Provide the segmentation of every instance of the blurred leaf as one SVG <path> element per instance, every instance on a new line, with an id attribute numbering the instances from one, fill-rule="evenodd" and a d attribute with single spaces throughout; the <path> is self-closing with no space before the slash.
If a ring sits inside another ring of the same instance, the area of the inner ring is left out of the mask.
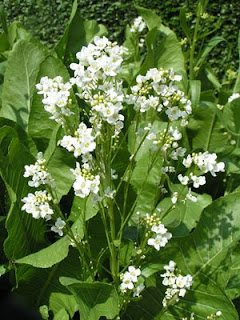
<path id="1" fill-rule="evenodd" d="M 66 310 L 64 309 L 62 309 L 58 311 L 54 317 L 53 320 L 69 320 L 69 316 Z"/>
<path id="2" fill-rule="evenodd" d="M 195 66 L 196 66 L 200 68 L 204 62 L 209 53 L 220 43 L 223 41 L 226 41 L 223 37 L 219 36 L 213 36 L 215 37 L 211 38 L 203 49 L 204 50 L 200 51 L 196 59 L 197 61 Z"/>
<path id="3" fill-rule="evenodd" d="M 193 110 L 197 107 L 200 101 L 201 89 L 201 82 L 198 80 L 190 80 L 190 93 L 192 105 Z"/>
<path id="4" fill-rule="evenodd" d="M 240 91 L 240 32 L 239 30 L 238 39 L 238 45 L 239 61 L 239 66 L 237 79 L 233 90 L 234 93 L 239 93 Z"/>
<path id="5" fill-rule="evenodd" d="M 189 42 L 190 44 L 191 42 L 192 37 L 191 33 L 191 30 L 189 26 L 188 25 L 186 15 L 186 8 L 184 7 L 183 6 L 180 10 L 179 19 L 180 17 L 180 23 L 181 27 Z"/>

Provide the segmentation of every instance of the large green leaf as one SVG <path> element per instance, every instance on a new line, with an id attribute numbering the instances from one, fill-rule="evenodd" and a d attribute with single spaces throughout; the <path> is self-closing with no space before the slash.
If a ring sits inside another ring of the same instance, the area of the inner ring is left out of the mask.
<path id="1" fill-rule="evenodd" d="M 66 150 L 62 148 L 58 147 L 56 147 L 56 148 L 49 159 L 47 165 L 48 169 L 52 176 L 55 182 L 56 186 L 56 193 L 58 200 L 60 200 L 62 196 L 67 194 L 69 191 L 72 185 L 74 180 L 74 176 L 70 170 L 71 168 L 75 168 L 75 159 L 72 154 L 71 154 Z"/>
<path id="2" fill-rule="evenodd" d="M 164 254 L 159 257 L 164 261 L 174 259 L 180 269 L 185 271 L 193 276 L 195 281 L 203 282 L 207 278 L 202 278 L 203 274 L 208 277 L 214 280 L 224 289 L 230 276 L 230 268 L 229 261 L 232 251 L 240 239 L 240 224 L 239 220 L 240 202 L 240 193 L 237 192 L 220 198 L 204 209 L 199 223 L 194 231 L 189 235 L 180 239 L 178 238 L 171 240 L 167 248 L 167 252 L 163 250 Z"/>
<path id="3" fill-rule="evenodd" d="M 135 190 L 137 194 L 137 203 L 135 211 L 146 212 L 152 212 L 153 208 L 155 207 L 158 195 L 157 195 L 160 179 L 162 174 L 161 169 L 163 162 L 163 158 L 161 153 L 155 153 L 159 151 L 153 151 L 153 146 L 152 141 L 146 139 L 138 151 L 135 158 L 136 162 L 130 181 Z M 128 140 L 129 150 L 133 155 L 137 149 L 143 138 L 146 133 L 147 132 L 143 131 L 136 136 L 135 131 L 135 125 L 134 123 L 129 131 L 129 138 Z M 166 126 L 166 124 L 156 120 L 153 124 L 153 130 L 163 130 Z M 141 128 L 145 127 L 148 124 L 143 122 L 141 124 Z"/>
<path id="4" fill-rule="evenodd" d="M 43 96 L 38 94 L 36 90 L 35 90 L 33 95 L 33 99 L 29 117 L 29 125 L 28 130 L 30 135 L 35 139 L 40 139 L 44 139 L 47 143 L 51 135 L 52 131 L 59 126 L 55 121 L 48 118 L 52 115 L 44 110 L 44 106 L 42 102 Z M 57 76 L 62 76 L 65 83 L 69 80 L 69 75 L 67 70 L 61 60 L 52 56 L 47 56 L 43 62 L 41 63 L 37 78 L 36 83 L 40 82 L 41 77 L 47 76 L 50 78 L 54 78 Z M 76 119 L 78 119 L 78 109 L 76 109 L 76 99 L 73 93 L 70 98 L 73 100 L 73 104 L 71 108 L 76 114 Z"/>
<path id="5" fill-rule="evenodd" d="M 230 267 L 231 271 L 231 276 L 227 285 L 226 289 L 226 293 L 230 300 L 231 299 L 232 300 L 238 298 L 240 295 L 240 247 L 239 242 L 235 248 L 234 248 L 231 259 L 231 263 Z"/>
<path id="6" fill-rule="evenodd" d="M 50 268 L 41 268 L 41 269 L 26 265 L 16 265 L 16 272 L 18 280 L 18 286 L 16 293 L 25 298 L 27 302 L 33 306 L 38 307 L 42 305 L 48 305 L 50 310 L 55 314 L 63 308 L 73 317 L 73 315 L 77 310 L 77 305 L 74 298 L 65 287 L 60 284 L 59 277 L 66 276 L 74 277 L 81 280 L 81 268 L 78 253 L 75 249 L 70 249 L 70 253 L 64 260 Z"/>
<path id="7" fill-rule="evenodd" d="M 25 147 L 17 138 L 13 138 L 9 143 L 7 155 L 2 153 L 4 143 L 6 143 L 6 139 L 2 141 L 1 145 L 0 160 L 0 170 L 2 178 L 8 190 L 9 195 L 12 202 L 11 207 L 6 222 L 6 228 L 8 232 L 8 237 L 5 242 L 4 247 L 6 256 L 10 259 L 15 259 L 20 258 L 37 250 L 42 248 L 44 240 L 44 229 L 45 231 L 44 221 L 33 219 L 32 216 L 21 210 L 21 199 L 30 192 L 30 188 L 27 183 L 27 179 L 23 177 L 25 163 L 26 164 L 34 163 L 34 159 Z"/>
<path id="8" fill-rule="evenodd" d="M 69 249 L 70 241 L 68 237 L 64 237 L 47 247 L 37 252 L 17 260 L 16 259 L 16 263 L 22 264 L 26 264 L 39 268 L 49 268 L 63 260 L 63 259 L 67 257 Z"/>
<path id="9" fill-rule="evenodd" d="M 45 51 L 39 46 L 31 43 L 25 40 L 19 40 L 14 46 L 9 58 L 5 73 L 2 97 L 2 108 L 0 112 L 0 115 L 6 118 L 16 121 L 24 130 L 28 130 L 28 120 L 31 109 L 33 93 L 35 89 L 35 85 L 39 67 L 45 56 Z"/>
<path id="10" fill-rule="evenodd" d="M 177 74 L 181 74 L 185 80 L 186 76 L 184 64 L 184 58 L 181 47 L 174 32 L 167 27 L 161 25 L 159 28 L 155 27 L 146 35 L 147 54 L 146 58 L 142 67 L 140 71 L 141 74 L 145 74 L 149 68 L 154 68 L 152 67 L 168 69 L 172 68 Z"/>
<path id="11" fill-rule="evenodd" d="M 91 283 L 87 282 L 78 281 L 77 279 L 67 278 L 61 277 L 60 281 L 63 285 L 67 287 L 69 291 L 73 294 L 78 304 L 81 318 L 83 320 L 98 320 L 101 316 L 105 316 L 108 319 L 112 319 L 119 314 L 119 304 L 118 295 L 115 288 L 111 284 L 96 282 Z"/>
<path id="12" fill-rule="evenodd" d="M 98 213 L 99 209 L 98 205 L 92 201 L 91 196 L 90 196 L 86 199 L 85 199 L 75 196 L 73 200 L 73 203 L 71 209 L 71 213 L 69 219 L 72 221 L 77 221 L 75 220 L 79 218 L 79 216 L 84 214 L 84 206 L 85 208 L 85 219 L 86 221 L 90 219 L 96 215 Z M 85 205 L 85 200 L 86 202 L 86 208 Z"/>
<path id="13" fill-rule="evenodd" d="M 208 102 L 202 102 L 196 109 L 194 114 L 189 123 L 188 128 L 190 132 L 190 137 L 192 141 L 192 146 L 193 150 L 198 150 L 198 149 L 211 152 L 220 152 L 227 151 L 227 147 L 229 147 L 228 137 L 226 136 L 224 127 L 219 119 L 217 115 L 217 108 L 215 104 Z"/>
<path id="14" fill-rule="evenodd" d="M 142 320 L 165 320 L 182 319 L 185 317 L 189 318 L 193 312 L 196 320 L 205 319 L 212 314 L 216 314 L 217 311 L 222 311 L 221 319 L 228 320 L 235 320 L 239 318 L 233 305 L 230 301 L 214 282 L 209 281 L 208 285 L 197 283 L 193 283 L 192 289 L 187 292 L 184 298 L 180 298 L 180 301 L 168 309 L 163 309 L 162 302 L 166 288 L 161 283 L 161 279 L 159 275 L 157 275 L 157 280 L 155 277 L 151 277 L 147 282 L 147 287 L 143 292 L 143 298 L 137 302 L 130 304 L 122 320 L 133 320 L 137 319 Z"/>
<path id="15" fill-rule="evenodd" d="M 159 27 L 161 24 L 161 18 L 159 16 L 155 14 L 153 10 L 146 9 L 146 8 L 138 6 L 136 6 L 136 8 L 138 12 L 142 17 L 146 23 L 149 30 L 153 29 L 155 27 Z"/>
<path id="16" fill-rule="evenodd" d="M 84 21 L 81 16 L 79 11 L 77 8 L 77 1 L 74 1 L 72 12 L 69 21 L 62 38 L 56 46 L 55 50 L 59 58 L 62 59 L 67 66 L 72 62 L 76 60 L 76 52 L 80 51 L 81 47 L 88 44 L 92 40 L 94 36 L 101 36 L 107 33 L 106 28 L 102 25 L 98 25 L 96 21 Z"/>

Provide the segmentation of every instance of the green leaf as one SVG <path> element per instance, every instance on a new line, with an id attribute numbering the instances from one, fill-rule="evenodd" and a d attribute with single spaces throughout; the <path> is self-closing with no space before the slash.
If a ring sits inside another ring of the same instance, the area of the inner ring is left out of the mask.
<path id="1" fill-rule="evenodd" d="M 8 270 L 7 269 L 4 265 L 1 265 L 0 268 L 0 277 L 5 274 Z"/>
<path id="2" fill-rule="evenodd" d="M 70 241 L 68 237 L 64 237 L 47 247 L 37 252 L 22 258 L 16 260 L 16 263 L 22 264 L 26 264 L 39 268 L 49 268 L 58 263 L 67 257 L 69 250 Z"/>
<path id="3" fill-rule="evenodd" d="M 209 53 L 220 43 L 223 41 L 226 41 L 223 37 L 219 36 L 213 36 L 215 37 L 211 38 L 203 49 L 203 50 L 199 52 L 199 54 L 197 58 L 196 66 L 200 68 L 204 62 Z"/>
<path id="4" fill-rule="evenodd" d="M 41 248 L 45 239 L 44 238 L 44 233 L 45 229 L 44 222 L 40 220 L 33 219 L 32 216 L 21 210 L 22 205 L 21 200 L 31 190 L 27 183 L 27 179 L 23 177 L 24 169 L 24 165 L 33 163 L 34 159 L 25 147 L 24 145 L 19 142 L 18 138 L 14 138 L 8 143 L 7 154 L 3 154 L 3 147 L 5 140 L 2 141 L 0 151 L 0 170 L 1 176 L 7 188 L 11 201 L 12 201 L 6 222 L 6 228 L 8 232 L 8 236 L 4 244 L 5 253 L 8 258 L 13 260 L 22 257 L 35 251 Z"/>
<path id="5" fill-rule="evenodd" d="M 239 234 L 240 225 L 238 215 L 240 204 L 240 193 L 234 193 L 221 198 L 220 198 L 204 209 L 199 223 L 194 231 L 186 237 L 181 238 L 181 242 L 178 238 L 171 240 L 167 248 L 167 252 L 163 249 L 163 255 L 159 258 L 167 262 L 173 258 L 181 270 L 185 270 L 192 275 L 195 281 L 203 282 L 202 276 L 203 274 L 216 282 L 224 289 L 230 276 L 230 262 L 229 260 L 231 252 L 234 248 L 240 239 L 240 232 Z"/>
<path id="6" fill-rule="evenodd" d="M 69 316 L 66 310 L 64 309 L 62 309 L 58 311 L 54 317 L 53 320 L 69 320 Z"/>
<path id="7" fill-rule="evenodd" d="M 81 16 L 79 10 L 77 10 L 77 1 L 75 1 L 73 5 L 72 13 L 68 24 L 66 28 L 63 36 L 55 48 L 55 50 L 59 58 L 63 60 L 66 66 L 67 66 L 72 62 L 76 60 L 76 52 L 80 51 L 81 47 L 88 44 L 92 40 L 94 36 L 104 36 L 107 32 L 106 28 L 102 25 L 98 25 L 97 22 L 91 20 L 89 21 L 84 21 Z"/>
<path id="8" fill-rule="evenodd" d="M 191 80 L 189 81 L 190 87 L 190 93 L 192 105 L 193 110 L 197 107 L 200 101 L 201 89 L 201 82 L 198 80 Z"/>
<path id="9" fill-rule="evenodd" d="M 98 213 L 99 209 L 98 205 L 97 204 L 92 202 L 91 198 L 91 194 L 87 199 L 87 200 L 76 196 L 74 197 L 70 216 L 69 215 L 69 220 L 74 221 L 81 215 L 83 215 L 84 205 L 85 200 L 86 202 L 85 215 L 85 219 L 86 221 L 90 219 L 96 215 Z"/>
<path id="10" fill-rule="evenodd" d="M 155 27 L 148 33 L 146 37 L 147 55 L 143 65 L 140 71 L 141 74 L 145 74 L 149 68 L 161 68 L 168 69 L 172 68 L 177 74 L 181 74 L 185 82 L 186 78 L 185 65 L 184 58 L 181 47 L 174 32 L 167 27 L 162 25 L 159 28 Z M 186 86 L 186 83 L 183 85 Z"/>
<path id="11" fill-rule="evenodd" d="M 43 96 L 38 94 L 35 89 L 33 96 L 33 100 L 29 116 L 29 123 L 28 132 L 33 138 L 39 140 L 42 144 L 42 139 L 47 144 L 52 132 L 59 124 L 50 118 L 51 114 L 44 110 L 44 106 L 42 102 Z M 70 77 L 66 68 L 60 59 L 56 58 L 52 56 L 47 56 L 41 64 L 39 71 L 37 76 L 36 83 L 39 83 L 42 77 L 47 76 L 50 78 L 54 78 L 57 76 L 62 76 L 64 82 L 68 81 Z M 75 114 L 77 120 L 79 111 L 76 107 L 76 101 L 75 96 L 72 92 L 71 97 L 73 101 L 73 106 L 72 104 L 71 109 Z"/>
<path id="12" fill-rule="evenodd" d="M 186 15 L 186 8 L 184 7 L 183 6 L 180 10 L 179 19 L 180 17 L 180 23 L 181 27 L 189 42 L 190 44 L 191 42 L 192 37 L 191 33 L 191 30 L 189 26 L 188 25 Z"/>
<path id="13" fill-rule="evenodd" d="M 217 311 L 222 311 L 221 319 L 228 320 L 234 320 L 238 319 L 237 313 L 232 303 L 218 287 L 214 282 L 209 281 L 208 285 L 203 284 L 205 283 L 194 282 L 190 290 L 188 290 L 184 298 L 180 298 L 180 301 L 167 309 L 163 309 L 162 302 L 166 288 L 161 283 L 161 279 L 159 275 L 156 277 L 152 277 L 146 281 L 147 287 L 142 294 L 143 298 L 138 301 L 130 303 L 122 320 L 133 320 L 137 319 L 142 320 L 169 320 L 182 319 L 185 317 L 190 318 L 192 312 L 196 320 L 205 319 L 212 314 L 216 314 Z"/>
<path id="14" fill-rule="evenodd" d="M 51 290 L 54 291 L 50 294 L 49 301 L 49 309 L 53 311 L 54 315 L 55 314 L 62 308 L 63 308 L 68 311 L 69 314 L 71 318 L 72 318 L 75 312 L 77 312 L 78 308 L 78 306 L 74 297 L 71 295 L 64 293 L 60 292 L 56 292 L 56 290 Z"/>
<path id="15" fill-rule="evenodd" d="M 155 27 L 160 27 L 161 23 L 161 18 L 156 14 L 155 14 L 153 10 L 147 9 L 143 7 L 137 6 L 135 6 L 140 16 L 142 16 L 142 17 L 146 23 L 149 30 L 153 29 Z"/>
<path id="16" fill-rule="evenodd" d="M 193 193 L 194 196 L 197 196 L 197 202 L 187 201 L 185 204 L 185 213 L 183 219 L 181 223 L 176 229 L 172 229 L 171 232 L 172 232 L 174 237 L 177 236 L 183 236 L 189 234 L 197 225 L 200 219 L 202 212 L 204 208 L 211 204 L 212 200 L 210 195 L 204 194 L 197 194 Z M 171 215 L 174 214 L 172 210 Z"/>
<path id="17" fill-rule="evenodd" d="M 104 315 L 107 319 L 112 319 L 119 314 L 119 306 L 118 295 L 115 288 L 111 285 L 106 283 L 95 282 L 91 283 L 79 281 L 71 278 L 61 277 L 60 281 L 63 285 L 67 287 L 69 291 L 73 294 L 78 304 L 81 318 L 83 320 L 97 320 Z"/>
<path id="18" fill-rule="evenodd" d="M 22 296 L 30 305 L 38 307 L 42 305 L 47 305 L 52 312 L 55 314 L 60 310 L 64 308 L 72 318 L 77 309 L 77 305 L 74 298 L 65 287 L 60 284 L 59 277 L 64 276 L 70 276 L 79 279 L 81 278 L 81 272 L 82 268 L 79 259 L 79 255 L 76 249 L 70 248 L 69 255 L 64 260 L 50 268 L 37 268 L 27 265 L 16 265 L 16 274 L 18 281 L 18 287 L 15 291 L 18 295 Z"/>
<path id="19" fill-rule="evenodd" d="M 9 58 L 5 73 L 5 77 L 3 86 L 2 101 L 2 108 L 0 112 L 0 116 L 10 119 L 18 123 L 26 132 L 28 128 L 28 120 L 32 104 L 32 99 L 39 67 L 45 56 L 45 52 L 38 46 L 24 40 L 19 40 L 14 46 Z"/>
<path id="20" fill-rule="evenodd" d="M 192 140 L 192 146 L 193 150 L 198 150 L 198 149 L 211 152 L 217 152 L 215 153 L 226 151 L 229 146 L 228 138 L 225 133 L 224 127 L 219 120 L 217 114 L 217 108 L 214 103 L 208 102 L 202 102 L 195 111 L 193 118 L 190 119 L 189 123 L 188 128 L 190 132 L 190 137 Z"/>
<path id="21" fill-rule="evenodd" d="M 219 81 L 210 67 L 205 67 L 206 76 L 211 83 L 213 84 L 214 88 L 217 88 L 215 89 L 220 90 L 222 87 L 221 83 Z"/>
<path id="22" fill-rule="evenodd" d="M 52 154 L 47 164 L 48 169 L 52 176 L 55 182 L 56 186 L 56 193 L 58 200 L 60 200 L 62 196 L 67 194 L 69 191 L 74 181 L 74 176 L 70 170 L 71 168 L 75 168 L 75 159 L 72 154 L 71 154 L 66 150 L 62 148 L 58 147 L 57 146 L 55 150 Z"/>
<path id="23" fill-rule="evenodd" d="M 226 128 L 232 135 L 236 135 L 236 139 L 238 140 L 239 139 L 240 131 L 240 121 L 239 117 L 240 105 L 240 98 L 236 98 L 238 99 L 235 99 L 226 105 L 225 106 L 222 113 L 222 117 L 220 111 L 220 118 L 222 122 Z"/>
<path id="24" fill-rule="evenodd" d="M 148 140 L 145 140 L 138 152 L 135 159 L 136 163 L 131 177 L 130 182 L 134 188 L 137 194 L 137 204 L 134 212 L 140 211 L 141 212 L 152 212 L 152 211 L 156 204 L 157 194 L 159 190 L 159 182 L 162 174 L 161 169 L 163 161 L 163 157 L 161 157 L 161 153 L 157 155 L 156 154 L 157 151 L 152 151 L 152 142 Z M 129 130 L 129 151 L 133 154 L 134 152 L 145 135 L 145 131 L 141 132 L 136 139 L 135 130 L 135 124 L 132 125 L 133 130 Z M 153 124 L 153 130 L 159 130 L 165 128 L 166 124 L 156 120 Z M 148 123 L 141 122 L 141 128 L 145 127 Z"/>
<path id="25" fill-rule="evenodd" d="M 233 90 L 234 93 L 239 93 L 240 91 L 240 63 L 239 62 L 239 66 L 237 79 Z M 240 35 L 240 31 L 239 30 L 238 39 L 238 48 L 239 56 L 239 60 L 240 61 Z"/>
<path id="26" fill-rule="evenodd" d="M 22 144 L 28 149 L 31 154 L 35 156 L 37 153 L 37 149 L 35 144 L 32 140 L 20 126 L 15 122 L 4 118 L 0 118 L 0 141 L 7 138 L 8 139 L 12 139 L 13 137 L 17 137 Z M 6 148 L 4 147 L 8 145 L 4 143 L 1 147 L 2 147 L 2 150 Z"/>
<path id="27" fill-rule="evenodd" d="M 230 267 L 231 271 L 231 276 L 227 285 L 226 289 L 226 293 L 230 300 L 231 299 L 232 300 L 238 298 L 240 295 L 240 247 L 239 242 L 235 248 L 234 248 L 231 259 L 231 263 Z"/>

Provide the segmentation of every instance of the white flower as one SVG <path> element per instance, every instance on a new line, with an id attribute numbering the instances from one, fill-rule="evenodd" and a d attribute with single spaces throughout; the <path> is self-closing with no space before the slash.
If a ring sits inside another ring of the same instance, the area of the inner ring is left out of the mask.
<path id="1" fill-rule="evenodd" d="M 197 197 L 193 196 L 191 192 L 191 189 L 189 189 L 188 194 L 187 192 L 186 199 L 187 199 L 193 202 L 197 202 Z"/>
<path id="2" fill-rule="evenodd" d="M 168 115 L 169 120 L 174 121 L 172 120 L 176 120 L 181 117 L 181 112 L 179 108 L 177 107 L 171 107 L 166 110 L 166 114 Z"/>
<path id="3" fill-rule="evenodd" d="M 138 276 L 140 276 L 141 272 L 139 268 L 137 269 L 133 266 L 129 266 L 128 269 L 128 271 L 131 277 L 132 282 L 135 282 L 133 283 L 137 282 L 138 278 L 137 280 Z"/>
<path id="4" fill-rule="evenodd" d="M 53 79 L 47 77 L 43 77 L 40 79 L 40 83 L 36 85 L 36 89 L 38 90 L 38 94 L 44 95 L 42 101 L 44 105 L 44 109 L 53 115 L 50 118 L 61 124 L 63 127 L 65 122 L 64 117 L 69 116 L 74 113 L 70 110 L 69 106 L 71 105 L 70 92 L 72 85 L 70 82 L 64 83 L 62 77 L 58 76 Z"/>
<path id="5" fill-rule="evenodd" d="M 178 175 L 178 180 L 179 180 L 181 184 L 186 185 L 189 183 L 189 177 L 188 176 L 184 176 L 181 174 Z"/>
<path id="6" fill-rule="evenodd" d="M 165 247 L 165 246 L 168 242 L 168 240 L 173 236 L 169 233 L 166 233 L 162 235 L 160 234 L 156 234 L 158 235 L 154 238 L 152 238 L 148 239 L 148 245 L 152 246 L 158 251 L 159 251 L 161 247 Z"/>
<path id="7" fill-rule="evenodd" d="M 128 290 L 133 290 L 133 295 L 135 296 L 139 296 L 140 292 L 143 290 L 144 286 L 140 285 L 136 287 L 134 287 L 136 283 L 137 285 L 138 279 L 139 275 L 140 277 L 141 271 L 139 268 L 135 268 L 134 266 L 129 266 L 127 271 L 122 275 L 121 276 L 122 282 L 120 286 L 120 290 L 124 293 Z"/>
<path id="8" fill-rule="evenodd" d="M 195 188 L 199 188 L 202 185 L 206 184 L 206 180 L 205 176 L 196 176 L 192 174 L 190 176 L 193 183 L 193 187 Z"/>
<path id="9" fill-rule="evenodd" d="M 75 195 L 80 197 L 83 198 L 87 197 L 91 192 L 94 194 L 98 194 L 99 190 L 100 180 L 100 176 L 98 175 L 92 175 L 90 171 L 84 168 L 82 170 L 78 162 L 76 164 L 76 168 L 75 170 L 71 169 L 71 170 L 75 176 L 76 180 L 73 184 L 74 192 L 75 190 Z"/>
<path id="10" fill-rule="evenodd" d="M 146 27 L 146 25 L 141 16 L 137 17 L 133 22 L 133 24 L 130 29 L 130 32 L 135 33 L 141 33 Z"/>
<path id="11" fill-rule="evenodd" d="M 32 181 L 31 179 L 28 183 L 28 185 L 32 187 L 36 187 L 36 188 L 43 184 L 47 184 L 53 186 L 54 186 L 54 182 L 50 173 L 47 172 L 47 169 L 45 165 L 46 161 L 43 157 L 42 151 L 37 154 L 37 160 L 34 165 L 29 165 L 31 166 L 25 165 L 24 169 L 25 167 L 24 177 L 32 177 Z"/>
<path id="12" fill-rule="evenodd" d="M 139 286 L 138 285 L 135 289 L 134 287 L 133 297 L 139 297 L 142 291 L 144 290 L 145 286 L 143 283 L 140 283 Z"/>
<path id="13" fill-rule="evenodd" d="M 176 299 L 176 301 L 178 301 L 180 297 L 184 297 L 187 291 L 191 288 L 193 280 L 191 275 L 187 274 L 189 275 L 184 276 L 180 274 L 176 269 L 175 271 L 176 263 L 173 261 L 169 261 L 169 265 L 163 266 L 166 271 L 165 273 L 160 276 L 164 278 L 163 279 L 162 284 L 169 287 L 165 292 L 165 296 L 163 300 L 163 304 L 166 308 L 168 301 L 169 300 L 171 300 L 174 296 Z M 177 274 L 174 273 L 176 272 Z"/>
<path id="14" fill-rule="evenodd" d="M 70 136 L 64 136 L 62 140 L 59 141 L 59 144 L 70 152 L 74 152 L 74 157 L 78 158 L 81 154 L 83 156 L 90 153 L 94 151 L 96 147 L 95 138 L 93 134 L 93 129 L 91 128 L 87 128 L 86 124 L 82 123 L 81 121 L 78 128 L 75 132 L 75 136 L 74 137 Z"/>
<path id="15" fill-rule="evenodd" d="M 59 234 L 59 236 L 63 236 L 63 232 L 62 229 L 64 228 L 66 224 L 61 218 L 57 218 L 57 219 L 54 226 L 51 227 L 51 231 L 52 231 Z"/>
<path id="16" fill-rule="evenodd" d="M 25 211 L 30 214 L 32 214 L 33 218 L 37 219 L 42 218 L 46 218 L 44 219 L 48 220 L 50 216 L 54 213 L 52 209 L 49 204 L 49 203 L 52 199 L 52 197 L 48 194 L 46 190 L 42 191 L 37 191 L 33 194 L 29 192 L 28 196 L 23 198 L 22 201 L 24 204 L 21 209 L 21 210 Z"/>
<path id="17" fill-rule="evenodd" d="M 160 225 L 153 225 L 151 229 L 151 231 L 152 231 L 157 234 L 161 234 L 164 235 L 167 231 L 167 230 L 163 224 L 158 224 Z"/>
<path id="18" fill-rule="evenodd" d="M 240 93 L 233 93 L 228 99 L 228 103 L 229 103 L 236 99 L 240 97 Z"/>
<path id="19" fill-rule="evenodd" d="M 125 272 L 123 276 L 123 278 L 122 282 L 120 286 L 120 288 L 122 292 L 126 292 L 126 289 L 132 290 L 134 287 L 134 285 L 132 281 L 132 278 L 129 272 Z"/>
<path id="20" fill-rule="evenodd" d="M 172 197 L 171 200 L 174 205 L 177 201 L 178 199 L 178 192 L 174 192 Z"/>

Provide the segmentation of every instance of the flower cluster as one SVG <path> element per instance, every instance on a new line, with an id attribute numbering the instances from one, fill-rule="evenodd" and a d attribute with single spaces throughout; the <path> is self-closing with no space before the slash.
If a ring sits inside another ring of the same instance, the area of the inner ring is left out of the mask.
<path id="1" fill-rule="evenodd" d="M 126 53 L 126 48 L 119 46 L 115 43 L 110 42 L 106 37 L 100 38 L 95 36 L 94 43 L 82 48 L 80 52 L 78 52 L 76 56 L 79 61 L 79 64 L 73 63 L 69 66 L 74 72 L 74 78 L 71 82 L 76 84 L 80 91 L 79 97 L 83 99 L 91 105 L 91 115 L 90 122 L 97 124 L 101 129 L 101 122 L 105 121 L 116 127 L 116 132 L 120 131 L 123 126 L 124 116 L 118 113 L 123 108 L 122 103 L 124 99 L 124 91 L 122 85 L 122 81 L 117 78 L 123 59 L 123 54 Z"/>
<path id="2" fill-rule="evenodd" d="M 43 218 L 47 220 L 51 219 L 51 215 L 54 213 L 52 209 L 49 204 L 49 203 L 52 199 L 51 195 L 45 190 L 43 191 L 37 191 L 33 194 L 29 192 L 28 196 L 23 198 L 22 201 L 24 204 L 21 209 L 32 215 L 35 219 Z"/>
<path id="3" fill-rule="evenodd" d="M 56 233 L 58 233 L 59 236 L 63 236 L 63 230 L 61 230 L 65 227 L 66 223 L 60 218 L 57 218 L 57 219 L 54 226 L 51 227 L 51 231 L 52 231 Z"/>
<path id="4" fill-rule="evenodd" d="M 146 243 L 150 246 L 152 246 L 158 251 L 159 251 L 161 247 L 165 247 L 168 242 L 172 237 L 172 234 L 168 232 L 167 228 L 162 224 L 156 213 L 151 214 L 153 215 L 146 214 L 142 219 L 141 223 L 149 230 L 146 235 L 148 239 Z"/>
<path id="5" fill-rule="evenodd" d="M 131 87 L 131 93 L 128 97 L 127 102 L 134 105 L 135 110 L 139 110 L 142 114 L 143 113 L 151 109 L 153 109 L 160 112 L 164 109 L 170 121 L 178 120 L 178 119 L 182 118 L 181 125 L 184 126 L 188 123 L 186 119 L 192 111 L 191 105 L 191 101 L 186 98 L 183 92 L 179 90 L 175 82 L 181 81 L 182 77 L 179 75 L 175 75 L 172 69 L 168 70 L 160 69 L 153 68 L 153 69 L 148 70 L 145 76 L 141 75 L 137 75 L 136 82 L 137 82 L 135 86 Z"/>
<path id="6" fill-rule="evenodd" d="M 146 24 L 141 16 L 139 16 L 135 19 L 134 20 L 132 26 L 131 24 L 130 32 L 135 33 L 140 33 L 146 28 Z"/>
<path id="7" fill-rule="evenodd" d="M 32 177 L 32 180 L 28 182 L 29 186 L 37 188 L 41 185 L 43 185 L 47 184 L 53 186 L 53 180 L 50 173 L 47 170 L 46 165 L 45 167 L 46 161 L 43 157 L 42 151 L 37 154 L 37 160 L 34 165 L 25 165 L 24 169 L 25 167 L 24 177 Z"/>
<path id="8" fill-rule="evenodd" d="M 212 176 L 214 176 L 215 177 L 217 172 L 224 172 L 225 163 L 221 162 L 217 163 L 217 155 L 214 153 L 210 153 L 207 151 L 203 153 L 193 153 L 192 155 L 188 155 L 187 158 L 183 159 L 183 164 L 186 168 L 190 168 L 192 164 L 196 165 L 200 170 L 201 172 L 206 173 L 210 172 Z"/>
<path id="9" fill-rule="evenodd" d="M 138 297 L 144 288 L 144 284 L 142 283 L 138 284 L 139 280 L 140 279 L 138 279 L 141 274 L 141 271 L 138 267 L 137 269 L 133 266 L 129 266 L 127 271 L 123 274 L 122 273 L 120 277 L 122 282 L 120 286 L 120 289 L 122 293 L 125 293 L 129 290 L 133 292 L 133 296 Z"/>
<path id="10" fill-rule="evenodd" d="M 85 168 L 81 168 L 78 162 L 76 164 L 76 169 L 71 169 L 76 179 L 73 185 L 74 191 L 75 191 L 75 195 L 80 197 L 83 198 L 87 197 L 90 193 L 91 192 L 94 194 L 98 194 L 99 190 L 100 181 L 100 177 L 99 175 L 95 175 L 95 177 L 91 172 L 91 171 Z"/>
<path id="11" fill-rule="evenodd" d="M 70 90 L 73 85 L 69 82 L 64 83 L 62 77 L 58 76 L 53 79 L 51 79 L 46 76 L 40 79 L 40 83 L 36 85 L 37 91 L 38 89 L 38 94 L 42 94 L 43 96 L 42 102 L 46 111 L 53 115 L 49 118 L 54 120 L 64 126 L 64 118 L 69 116 L 74 113 L 70 110 L 69 106 L 71 106 L 72 101 L 70 98 Z"/>
<path id="12" fill-rule="evenodd" d="M 153 139 L 153 144 L 157 146 L 157 145 L 162 145 L 162 148 L 163 152 L 164 151 L 166 156 L 173 160 L 178 160 L 179 157 L 183 157 L 186 151 L 186 148 L 184 148 L 180 147 L 178 141 L 181 140 L 182 136 L 181 132 L 179 132 L 178 128 L 173 128 L 171 125 L 168 130 L 164 128 L 164 131 L 159 133 L 159 138 L 154 140 Z M 164 140 L 164 142 L 163 146 L 162 144 Z M 170 152 L 167 151 L 171 150 L 170 151 Z"/>
<path id="13" fill-rule="evenodd" d="M 93 129 L 91 128 L 87 128 L 87 126 L 82 122 L 81 121 L 78 128 L 75 132 L 75 136 L 73 137 L 69 135 L 64 136 L 60 142 L 59 140 L 59 144 L 70 152 L 74 152 L 74 157 L 78 157 L 81 155 L 85 155 L 95 150 L 96 144 L 94 140 L 95 140 L 95 138 L 92 133 Z"/>
<path id="14" fill-rule="evenodd" d="M 168 265 L 164 266 L 165 272 L 165 273 L 160 275 L 163 277 L 162 285 L 170 287 L 165 291 L 165 296 L 163 300 L 163 306 L 166 307 L 168 303 L 168 301 L 174 298 L 178 301 L 179 301 L 179 297 L 184 297 L 188 288 L 188 291 L 192 285 L 193 280 L 191 275 L 182 276 L 176 267 L 176 263 L 173 261 L 169 261 Z"/>

